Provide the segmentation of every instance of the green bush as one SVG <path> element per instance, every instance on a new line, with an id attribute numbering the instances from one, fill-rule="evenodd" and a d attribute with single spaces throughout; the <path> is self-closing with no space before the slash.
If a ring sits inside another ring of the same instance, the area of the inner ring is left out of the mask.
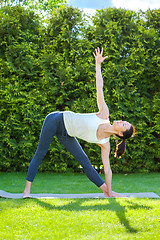
<path id="1" fill-rule="evenodd" d="M 159 92 L 160 66 L 159 60 L 160 42 L 159 38 L 160 10 L 155 10 L 137 13 L 129 10 L 111 8 L 100 10 L 91 18 L 84 16 L 80 10 L 72 7 L 62 6 L 53 10 L 47 25 L 44 26 L 42 19 L 30 10 L 15 6 L 16 7 L 4 7 L 0 9 L 0 54 L 1 108 L 0 127 L 1 125 L 0 142 L 1 156 L 0 171 L 26 171 L 30 161 L 33 156 L 37 146 L 40 132 L 44 118 L 49 112 L 70 110 L 77 112 L 94 112 L 98 111 L 96 100 L 95 75 L 95 65 L 92 53 L 97 46 L 104 47 L 104 54 L 109 56 L 108 60 L 102 65 L 102 72 L 104 80 L 104 90 L 105 98 L 110 110 L 110 119 L 111 123 L 116 119 L 121 119 L 129 121 L 136 127 L 137 133 L 135 137 L 127 141 L 126 153 L 120 160 L 114 159 L 115 140 L 111 137 L 111 165 L 113 172 L 140 172 L 159 171 L 160 167 L 159 158 L 160 110 L 159 112 L 160 98 Z M 40 171 L 47 171 L 64 172 L 69 170 L 78 171 L 78 164 L 59 142 L 54 138 L 45 159 L 40 166 Z M 94 166 L 100 171 L 102 166 L 99 147 L 93 144 L 89 144 L 79 140 Z"/>

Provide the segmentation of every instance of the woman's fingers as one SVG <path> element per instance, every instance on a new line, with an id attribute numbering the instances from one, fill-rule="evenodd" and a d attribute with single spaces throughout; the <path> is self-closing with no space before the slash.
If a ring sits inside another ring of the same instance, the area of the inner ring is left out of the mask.
<path id="1" fill-rule="evenodd" d="M 100 48 L 99 47 L 95 49 L 95 53 L 94 51 L 93 54 L 95 58 L 100 57 L 101 57 L 102 61 L 100 62 L 102 62 L 107 58 L 109 57 L 107 56 L 103 57 L 105 58 L 102 57 L 103 53 L 103 46 L 101 51 L 100 53 Z"/>
<path id="2" fill-rule="evenodd" d="M 100 48 L 98 47 L 95 49 L 96 55 L 97 53 L 103 55 L 103 46 L 101 51 L 100 53 Z"/>
<path id="3" fill-rule="evenodd" d="M 103 55 L 103 46 L 102 48 L 101 55 Z"/>
<path id="4" fill-rule="evenodd" d="M 106 56 L 102 59 L 104 60 L 109 57 L 107 56 Z"/>

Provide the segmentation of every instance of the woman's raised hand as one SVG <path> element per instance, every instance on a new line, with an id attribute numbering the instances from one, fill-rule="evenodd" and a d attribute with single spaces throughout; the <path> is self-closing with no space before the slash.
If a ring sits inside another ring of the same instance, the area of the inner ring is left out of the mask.
<path id="1" fill-rule="evenodd" d="M 102 54 L 103 56 L 103 47 L 101 52 L 100 53 L 100 49 L 98 46 L 97 50 L 96 48 L 94 53 L 93 51 L 94 58 L 95 56 L 96 63 L 100 64 L 107 58 L 109 57 L 107 56 L 103 57 Z"/>

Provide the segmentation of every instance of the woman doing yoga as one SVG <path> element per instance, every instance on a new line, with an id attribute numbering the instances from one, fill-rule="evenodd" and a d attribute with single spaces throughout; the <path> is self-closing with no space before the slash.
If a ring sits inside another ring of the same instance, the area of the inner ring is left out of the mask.
<path id="1" fill-rule="evenodd" d="M 111 135 L 116 135 L 122 139 L 121 143 L 117 147 L 115 155 L 119 158 L 125 151 L 125 139 L 131 137 L 134 131 L 134 127 L 128 122 L 119 120 L 120 121 L 114 121 L 112 125 L 110 124 L 109 117 L 109 110 L 107 105 L 105 102 L 103 92 L 103 80 L 101 72 L 101 64 L 107 57 L 103 57 L 103 47 L 101 53 L 98 47 L 93 54 L 95 58 L 96 66 L 96 81 L 97 97 L 97 101 L 99 112 L 95 113 L 91 113 L 85 114 L 74 113 L 70 111 L 58 112 L 51 112 L 45 119 L 42 128 L 38 146 L 35 154 L 30 164 L 28 171 L 26 181 L 27 179 L 26 185 L 23 196 L 23 198 L 31 197 L 30 192 L 31 188 L 31 184 L 35 177 L 39 166 L 44 157 L 48 150 L 53 137 L 55 135 L 58 139 L 75 158 L 83 168 L 84 171 L 87 176 L 96 186 L 100 188 L 106 197 L 118 197 L 123 196 L 112 191 L 111 185 L 112 179 L 112 172 L 110 166 L 109 156 L 110 152 L 110 145 L 109 140 Z M 99 145 L 101 149 L 101 155 L 104 168 L 105 178 L 105 183 L 100 176 L 91 164 L 87 156 L 84 152 L 77 140 L 76 137 L 84 140 L 91 143 L 95 143 Z"/>

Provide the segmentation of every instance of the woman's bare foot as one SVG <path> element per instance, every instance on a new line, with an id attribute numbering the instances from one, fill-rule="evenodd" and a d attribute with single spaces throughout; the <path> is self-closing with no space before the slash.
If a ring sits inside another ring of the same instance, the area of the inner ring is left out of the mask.
<path id="1" fill-rule="evenodd" d="M 106 184 L 105 183 L 99 187 L 102 191 L 103 192 L 105 197 L 107 198 L 110 197 L 108 193 L 108 189 Z"/>
<path id="2" fill-rule="evenodd" d="M 119 197 L 128 197 L 128 196 L 117 193 L 112 191 L 112 196 L 110 197 L 116 197 L 114 198 Z"/>
<path id="3" fill-rule="evenodd" d="M 25 190 L 24 191 L 23 198 L 32 198 L 31 194 L 30 196 L 30 191 L 32 182 L 27 181 L 26 184 Z"/>
<path id="4" fill-rule="evenodd" d="M 27 198 L 31 198 L 33 197 L 29 194 L 31 193 L 25 192 L 24 191 L 23 198 L 23 199 Z"/>

